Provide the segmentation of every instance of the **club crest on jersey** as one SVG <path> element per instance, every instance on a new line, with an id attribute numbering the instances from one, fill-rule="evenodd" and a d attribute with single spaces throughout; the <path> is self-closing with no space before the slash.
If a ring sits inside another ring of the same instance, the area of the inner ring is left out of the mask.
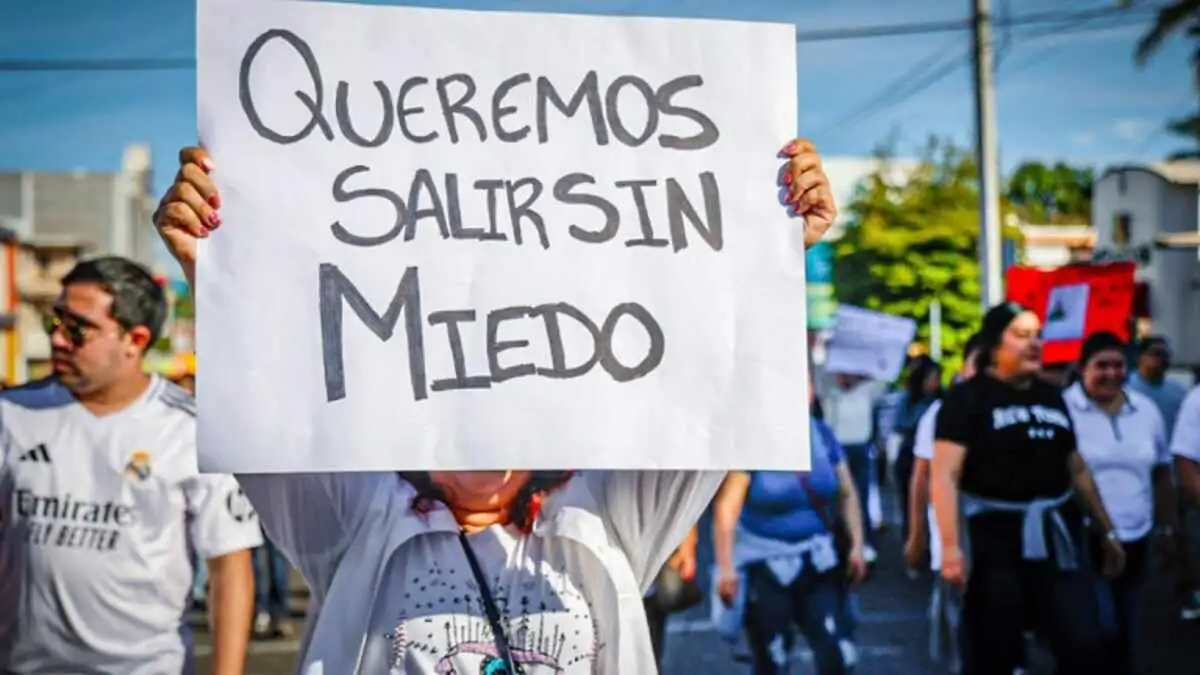
<path id="1" fill-rule="evenodd" d="M 136 478 L 143 481 L 150 477 L 151 473 L 151 457 L 149 451 L 145 450 L 135 450 L 131 454 L 124 471 L 125 475 L 130 478 Z"/>

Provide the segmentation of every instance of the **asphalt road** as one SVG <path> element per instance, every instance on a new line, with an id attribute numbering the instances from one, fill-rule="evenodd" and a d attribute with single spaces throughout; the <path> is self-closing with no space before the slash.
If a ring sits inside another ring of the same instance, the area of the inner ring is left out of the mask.
<path id="1" fill-rule="evenodd" d="M 927 576 L 914 580 L 907 578 L 899 558 L 899 544 L 895 536 L 884 532 L 881 542 L 881 558 L 872 576 L 860 590 L 863 620 L 858 637 L 860 662 L 855 675 L 934 675 L 945 671 L 928 659 L 928 639 L 924 614 L 931 579 Z M 1168 577 L 1156 566 L 1152 574 L 1143 633 L 1145 642 L 1141 672 L 1147 675 L 1186 675 L 1200 672 L 1200 624 L 1188 624 L 1179 620 Z M 749 666 L 737 660 L 737 654 L 712 631 L 707 607 L 699 607 L 671 619 L 663 675 L 749 675 Z M 296 649 L 295 641 L 263 641 L 252 644 L 246 675 L 284 675 L 290 673 Z M 198 630 L 197 641 L 198 673 L 207 673 L 207 644 L 201 617 L 193 617 Z M 700 569 L 708 569 L 713 558 L 707 523 L 701 524 Z M 804 665 L 809 655 L 802 645 L 795 650 L 796 674 L 813 672 Z M 303 593 L 296 598 L 297 626 L 304 606 Z M 1039 658 L 1036 675 L 1054 672 Z"/>

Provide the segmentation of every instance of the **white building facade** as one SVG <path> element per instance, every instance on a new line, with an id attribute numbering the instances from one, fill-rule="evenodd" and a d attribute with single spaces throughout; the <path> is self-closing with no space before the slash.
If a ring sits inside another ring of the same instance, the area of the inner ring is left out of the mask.
<path id="1" fill-rule="evenodd" d="M 1097 241 L 1096 259 L 1132 259 L 1138 262 L 1137 279 L 1148 286 L 1149 332 L 1164 336 L 1170 343 L 1178 366 L 1200 366 L 1200 261 L 1195 248 L 1164 248 L 1160 243 L 1183 234 L 1195 236 L 1200 226 L 1200 161 L 1182 161 L 1141 166 L 1126 166 L 1110 168 L 1096 181 L 1093 191 L 1093 223 Z"/>

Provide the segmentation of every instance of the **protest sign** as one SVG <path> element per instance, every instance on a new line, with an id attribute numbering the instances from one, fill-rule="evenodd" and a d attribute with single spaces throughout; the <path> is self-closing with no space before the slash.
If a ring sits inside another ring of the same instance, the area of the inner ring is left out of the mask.
<path id="1" fill-rule="evenodd" d="M 834 315 L 834 334 L 826 348 L 825 372 L 862 375 L 875 380 L 890 381 L 897 378 L 903 368 L 908 349 L 915 335 L 916 323 L 910 318 L 893 316 L 857 307 L 840 305 Z"/>
<path id="2" fill-rule="evenodd" d="M 1135 264 L 1128 262 L 1070 265 L 1054 269 L 1043 269 L 1021 266 L 1009 268 L 1006 275 L 1006 298 L 1038 314 L 1042 321 L 1043 361 L 1052 365 L 1074 363 L 1079 358 L 1084 340 L 1093 333 L 1104 331 L 1112 332 L 1125 341 L 1130 339 L 1135 290 Z"/>
<path id="3" fill-rule="evenodd" d="M 266 0 L 202 0 L 198 4 L 198 113 L 201 139 L 214 157 L 224 227 L 201 244 L 197 282 L 199 442 L 204 470 L 254 472 L 426 469 L 752 468 L 797 469 L 808 467 L 803 222 L 780 205 L 780 150 L 793 135 L 796 113 L 794 29 L 791 25 L 442 10 Z"/>

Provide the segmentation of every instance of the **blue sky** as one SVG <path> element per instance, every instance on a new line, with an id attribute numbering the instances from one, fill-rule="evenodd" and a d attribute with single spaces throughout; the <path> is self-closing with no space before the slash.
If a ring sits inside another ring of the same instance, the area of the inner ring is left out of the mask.
<path id="1" fill-rule="evenodd" d="M 1168 44 L 1148 66 L 1139 70 L 1132 62 L 1133 45 L 1149 18 L 1135 24 L 1098 31 L 1106 22 L 1018 27 L 997 33 L 1005 54 L 999 68 L 997 97 L 1003 165 L 1008 168 L 1025 159 L 1066 160 L 1097 165 L 1158 159 L 1178 145 L 1160 129 L 1165 118 L 1185 113 L 1196 104 L 1186 46 L 1179 38 Z M 828 155 L 865 155 L 888 137 L 897 137 L 901 150 L 916 150 L 931 132 L 968 143 L 973 132 L 967 31 L 797 44 L 800 127 Z M 155 187 L 160 190 L 174 173 L 174 151 L 195 138 L 194 70 L 149 72 L 0 72 L 0 169 L 103 170 L 116 169 L 127 142 L 148 141 L 156 160 Z M 189 58 L 195 53 L 193 0 L 4 0 L 0 5 L 0 59 Z M 535 0 L 392 0 L 372 3 L 488 9 L 729 18 L 793 23 L 802 31 L 885 24 L 965 19 L 970 0 Z M 855 114 L 868 101 L 923 62 L 946 63 L 958 59 L 963 66 L 917 95 L 869 109 L 871 115 Z M 997 11 L 1016 17 L 1054 11 L 1086 10 L 1115 5 L 1117 0 L 994 0 Z"/>

